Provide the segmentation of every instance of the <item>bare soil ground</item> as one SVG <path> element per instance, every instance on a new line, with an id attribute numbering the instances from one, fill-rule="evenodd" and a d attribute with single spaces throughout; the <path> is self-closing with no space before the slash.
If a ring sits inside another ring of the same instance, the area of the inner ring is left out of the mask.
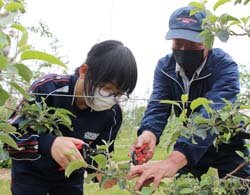
<path id="1" fill-rule="evenodd" d="M 10 169 L 2 168 L 0 168 L 0 181 L 1 179 L 8 180 L 10 179 Z"/>

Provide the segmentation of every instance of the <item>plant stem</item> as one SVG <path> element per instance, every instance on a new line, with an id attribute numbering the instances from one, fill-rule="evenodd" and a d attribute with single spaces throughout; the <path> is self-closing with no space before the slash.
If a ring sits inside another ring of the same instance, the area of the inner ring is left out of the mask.
<path id="1" fill-rule="evenodd" d="M 234 174 L 249 163 L 250 162 L 246 161 L 242 163 L 238 166 L 232 171 L 226 175 L 223 179 L 226 179 L 233 176 L 233 174 Z"/>
<path id="2" fill-rule="evenodd" d="M 4 106 L 4 108 L 17 112 L 18 112 L 20 111 L 13 108 L 6 106 Z"/>
<path id="3" fill-rule="evenodd" d="M 95 167 L 96 166 L 90 165 L 88 163 L 88 168 L 95 170 L 103 174 L 108 174 L 106 172 L 102 170 Z"/>

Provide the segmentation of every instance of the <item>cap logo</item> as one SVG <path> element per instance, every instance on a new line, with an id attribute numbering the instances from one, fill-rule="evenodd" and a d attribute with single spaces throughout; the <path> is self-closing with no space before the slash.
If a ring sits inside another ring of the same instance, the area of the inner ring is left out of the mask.
<path id="1" fill-rule="evenodd" d="M 197 23 L 197 20 L 196 20 L 192 18 L 184 17 L 180 17 L 175 20 L 182 22 L 183 23 L 189 24 L 192 23 Z"/>

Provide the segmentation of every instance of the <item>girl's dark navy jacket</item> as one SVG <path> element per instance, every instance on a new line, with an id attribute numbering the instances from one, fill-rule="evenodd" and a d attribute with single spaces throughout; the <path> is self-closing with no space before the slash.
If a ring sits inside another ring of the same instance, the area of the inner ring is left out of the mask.
<path id="1" fill-rule="evenodd" d="M 114 140 L 121 125 L 122 119 L 122 112 L 119 105 L 115 105 L 112 109 L 97 112 L 89 108 L 84 110 L 79 110 L 73 101 L 72 105 L 72 97 L 74 93 L 74 89 L 77 78 L 75 75 L 62 75 L 50 74 L 33 83 L 30 90 L 34 93 L 49 94 L 45 96 L 36 95 L 36 101 L 41 101 L 41 97 L 45 97 L 47 105 L 51 107 L 55 107 L 67 109 L 75 115 L 72 119 L 72 123 L 73 131 L 71 131 L 64 126 L 61 126 L 60 131 L 64 134 L 62 135 L 81 139 L 92 147 L 94 148 L 98 145 L 103 145 L 102 140 L 109 141 Z M 59 165 L 51 158 L 51 146 L 56 137 L 55 135 L 51 134 L 34 135 L 28 134 L 20 138 L 16 138 L 17 142 L 24 140 L 37 141 L 38 145 L 38 152 L 34 155 L 32 153 L 32 161 L 26 156 L 24 160 L 13 160 L 12 173 L 12 179 L 18 181 L 26 180 L 32 178 L 41 179 L 42 181 L 53 182 L 59 182 L 65 180 L 64 171 L 59 171 Z M 78 181 L 83 179 L 83 170 L 73 172 L 69 179 Z M 14 113 L 10 120 L 11 123 L 17 127 L 19 123 L 24 119 L 20 118 Z M 110 152 L 114 150 L 113 143 L 110 148 Z M 57 96 L 54 94 L 68 95 L 70 96 Z M 36 182 L 31 180 L 29 183 Z"/>

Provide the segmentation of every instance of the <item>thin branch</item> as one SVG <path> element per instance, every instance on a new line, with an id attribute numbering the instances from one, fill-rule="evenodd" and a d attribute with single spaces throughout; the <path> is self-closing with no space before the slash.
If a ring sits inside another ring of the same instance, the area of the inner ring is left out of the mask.
<path id="1" fill-rule="evenodd" d="M 250 179 L 246 178 L 237 177 L 237 176 L 230 175 L 229 177 L 236 178 L 234 179 L 239 179 L 241 181 L 250 183 Z"/>
<path id="2" fill-rule="evenodd" d="M 4 106 L 4 108 L 17 112 L 19 112 L 19 110 L 6 106 Z"/>
<path id="3" fill-rule="evenodd" d="M 104 171 L 95 167 L 96 166 L 90 165 L 88 164 L 87 168 L 89 168 L 101 173 L 106 175 L 108 174 Z"/>
<path id="4" fill-rule="evenodd" d="M 237 33 L 233 31 L 230 31 L 229 35 L 236 36 L 245 36 L 249 34 L 247 33 Z"/>
<path id="5" fill-rule="evenodd" d="M 233 176 L 233 174 L 234 174 L 240 170 L 242 168 L 248 164 L 248 161 L 246 161 L 242 163 L 238 166 L 232 171 L 226 175 L 223 179 L 226 179 Z"/>

